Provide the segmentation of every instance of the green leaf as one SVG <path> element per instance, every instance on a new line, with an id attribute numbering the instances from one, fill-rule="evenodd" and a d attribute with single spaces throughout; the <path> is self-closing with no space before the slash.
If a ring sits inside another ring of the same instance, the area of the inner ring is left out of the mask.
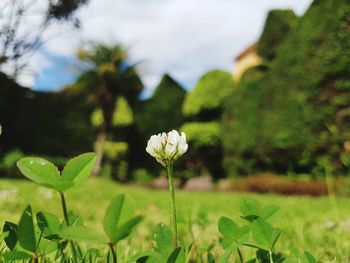
<path id="1" fill-rule="evenodd" d="M 207 256 L 207 262 L 210 263 L 215 263 L 215 257 L 213 256 L 214 255 L 209 252 Z"/>
<path id="2" fill-rule="evenodd" d="M 154 236 L 154 240 L 156 244 L 156 251 L 160 253 L 163 257 L 167 258 L 172 251 L 173 250 L 172 237 L 172 231 L 164 224 L 159 224 L 155 227 Z"/>
<path id="3" fill-rule="evenodd" d="M 223 234 L 225 236 L 231 236 L 236 234 L 238 230 L 238 227 L 236 223 L 231 219 L 224 216 L 219 219 L 218 226 L 219 232 Z"/>
<path id="4" fill-rule="evenodd" d="M 43 184 L 43 186 L 50 188 L 52 188 L 56 190 L 56 191 L 63 192 L 67 190 L 73 186 L 74 184 L 74 182 L 70 181 L 59 181 L 55 182 L 51 185 L 47 184 Z"/>
<path id="5" fill-rule="evenodd" d="M 180 247 L 178 247 L 171 253 L 166 262 L 167 263 L 185 263 L 186 259 L 185 260 L 185 255 L 183 249 Z"/>
<path id="6" fill-rule="evenodd" d="M 70 225 L 83 225 L 83 219 L 81 215 L 77 212 L 73 210 L 69 210 L 68 213 L 68 218 Z M 66 225 L 65 221 L 64 220 L 63 225 Z"/>
<path id="7" fill-rule="evenodd" d="M 29 251 L 34 252 L 36 251 L 36 242 L 34 225 L 31 206 L 28 206 L 24 211 L 19 222 L 18 227 L 18 240 L 21 247 Z"/>
<path id="8" fill-rule="evenodd" d="M 308 252 L 305 251 L 301 257 L 301 263 L 317 263 L 317 261 L 315 257 Z"/>
<path id="9" fill-rule="evenodd" d="M 162 259 L 159 255 L 159 254 L 154 251 L 148 250 L 150 251 L 145 251 L 137 253 L 129 258 L 127 262 L 129 263 L 133 263 L 137 262 L 139 263 L 143 263 L 148 262 L 146 263 L 161 262 L 158 260 L 162 260 Z"/>
<path id="10" fill-rule="evenodd" d="M 59 219 L 54 215 L 47 213 L 42 212 L 38 212 L 36 215 L 37 221 L 39 228 L 43 233 L 43 235 L 47 238 L 51 239 L 52 238 L 58 238 L 58 234 L 60 229 L 61 224 Z"/>
<path id="11" fill-rule="evenodd" d="M 149 256 L 143 256 L 139 258 L 136 260 L 136 263 L 146 263 L 149 258 Z"/>
<path id="12" fill-rule="evenodd" d="M 258 262 L 270 262 L 269 253 L 268 251 L 262 249 L 258 249 L 256 252 L 256 257 L 258 260 Z"/>
<path id="13" fill-rule="evenodd" d="M 248 221 L 252 221 L 256 219 L 261 213 L 261 207 L 258 201 L 255 200 L 250 198 L 245 198 L 240 201 L 240 208 L 243 218 L 247 219 Z"/>
<path id="14" fill-rule="evenodd" d="M 130 220 L 133 215 L 135 208 L 135 204 L 132 198 L 123 194 L 120 194 L 113 199 L 110 204 L 106 211 L 103 223 L 104 229 L 111 242 L 116 239 L 116 235 L 118 235 L 118 226 L 123 224 Z"/>
<path id="15" fill-rule="evenodd" d="M 54 240 L 50 240 L 45 238 L 41 238 L 39 244 L 37 248 L 37 253 L 43 254 L 45 255 L 50 253 L 58 249 L 58 241 Z"/>
<path id="16" fill-rule="evenodd" d="M 219 231 L 223 234 L 224 238 L 222 243 L 224 248 L 226 248 L 234 243 L 241 244 L 247 240 L 249 236 L 250 227 L 246 225 L 241 227 L 238 227 L 238 226 L 234 221 L 229 218 L 225 217 L 220 217 L 218 225 Z"/>
<path id="17" fill-rule="evenodd" d="M 141 216 L 137 216 L 133 218 L 123 224 L 117 228 L 114 234 L 110 240 L 113 244 L 115 244 L 121 240 L 125 238 L 130 234 L 133 229 L 138 223 L 142 221 L 143 217 Z"/>
<path id="18" fill-rule="evenodd" d="M 18 240 L 17 235 L 18 228 L 16 224 L 6 221 L 3 227 L 3 237 L 5 242 L 7 246 L 10 250 L 14 250 Z"/>
<path id="19" fill-rule="evenodd" d="M 60 181 L 60 174 L 56 166 L 44 159 L 35 157 L 27 157 L 20 159 L 17 163 L 17 165 L 23 175 L 33 181 L 41 185 L 51 188 L 56 189 L 54 186 L 56 183 Z"/>
<path id="20" fill-rule="evenodd" d="M 8 252 L 1 254 L 5 262 L 10 262 L 18 260 L 24 260 L 32 258 L 32 255 L 27 253 L 28 252 L 18 251 L 10 251 L 12 252 Z"/>
<path id="21" fill-rule="evenodd" d="M 262 212 L 261 217 L 266 220 L 267 219 L 274 215 L 280 208 L 277 206 L 273 205 L 269 205 L 265 207 L 264 207 Z"/>
<path id="22" fill-rule="evenodd" d="M 226 249 L 224 253 L 219 257 L 218 262 L 219 263 L 225 263 L 229 262 L 230 257 L 232 253 L 232 247 L 228 247 L 230 248 Z"/>
<path id="23" fill-rule="evenodd" d="M 59 235 L 61 237 L 68 240 L 79 241 L 91 242 L 96 243 L 106 243 L 107 241 L 104 237 L 104 236 L 84 226 L 78 225 L 74 225 L 72 226 L 67 226 L 60 230 Z"/>
<path id="24" fill-rule="evenodd" d="M 73 210 L 69 210 L 68 213 L 68 217 L 69 225 L 83 225 L 83 219 L 81 215 L 77 212 Z M 67 227 L 67 224 L 65 220 L 64 219 L 61 223 L 61 228 L 66 227 Z"/>
<path id="25" fill-rule="evenodd" d="M 89 177 L 95 164 L 96 158 L 96 154 L 94 153 L 86 153 L 78 156 L 68 161 L 62 172 L 62 180 L 67 181 L 73 181 L 74 183 L 74 187 L 82 185 Z"/>
<path id="26" fill-rule="evenodd" d="M 261 218 L 257 218 L 252 224 L 252 234 L 254 239 L 257 243 L 262 249 L 271 250 L 274 246 L 276 242 L 280 235 L 281 231 L 278 229 L 273 227 Z"/>

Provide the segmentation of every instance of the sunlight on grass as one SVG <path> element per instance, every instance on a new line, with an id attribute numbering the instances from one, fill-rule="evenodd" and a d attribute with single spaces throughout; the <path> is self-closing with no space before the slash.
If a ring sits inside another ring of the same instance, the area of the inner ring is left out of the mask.
<path id="1" fill-rule="evenodd" d="M 335 257 L 339 258 L 350 253 L 350 243 L 348 237 L 350 230 L 350 224 L 346 216 L 350 213 L 350 198 L 342 198 L 338 199 L 341 220 L 340 226 L 333 229 L 332 225 L 336 220 L 330 201 L 327 197 L 314 198 L 310 197 L 293 197 L 273 195 L 261 195 L 246 193 L 212 192 L 190 192 L 178 190 L 177 198 L 180 210 L 179 235 L 181 242 L 188 234 L 188 220 L 191 213 L 194 226 L 193 231 L 198 243 L 204 246 L 219 237 L 217 222 L 220 216 L 228 216 L 238 222 L 242 222 L 239 216 L 239 199 L 245 197 L 252 197 L 258 200 L 264 205 L 270 204 L 279 205 L 281 209 L 275 217 L 275 224 L 282 229 L 281 241 L 277 245 L 279 250 L 288 254 L 292 248 L 302 248 L 311 252 L 317 256 L 321 256 L 329 258 Z M 160 222 L 169 223 L 168 213 L 169 201 L 168 192 L 164 190 L 147 189 L 134 186 L 121 185 L 105 179 L 92 178 L 81 188 L 70 191 L 67 195 L 67 206 L 81 213 L 87 226 L 93 227 L 102 233 L 102 226 L 97 222 L 102 222 L 105 209 L 112 198 L 120 193 L 130 194 L 136 201 L 138 213 L 144 215 L 145 219 L 131 238 L 120 246 L 120 250 L 128 243 L 135 250 L 149 246 L 151 241 L 142 243 L 144 239 L 149 240 L 152 230 L 156 224 Z M 55 191 L 44 188 L 24 180 L 0 180 L 0 207 L 1 211 L 0 224 L 4 224 L 4 220 L 18 222 L 22 210 L 31 202 L 34 211 L 44 210 L 63 218 L 59 196 Z M 200 212 L 207 214 L 209 222 L 207 227 L 203 230 L 196 226 L 196 221 Z"/>

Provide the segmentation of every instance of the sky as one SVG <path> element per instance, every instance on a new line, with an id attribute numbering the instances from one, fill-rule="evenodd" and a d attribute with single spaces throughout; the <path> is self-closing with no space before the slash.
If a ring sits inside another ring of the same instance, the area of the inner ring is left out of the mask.
<path id="1" fill-rule="evenodd" d="M 293 9 L 297 15 L 302 15 L 310 4 L 312 0 L 90 0 L 88 5 L 81 8 L 77 14 L 81 22 L 81 29 L 77 31 L 67 30 L 59 25 L 51 28 L 47 34 L 57 35 L 43 45 L 30 61 L 31 74 L 21 75 L 18 80 L 22 84 L 38 90 L 57 90 L 74 81 L 78 73 L 74 57 L 77 49 L 90 41 L 94 41 L 112 45 L 119 42 L 128 48 L 131 63 L 138 63 L 138 69 L 146 88 L 144 93 L 146 97 L 150 95 L 164 73 L 168 73 L 186 88 L 191 89 L 201 75 L 212 69 L 233 70 L 235 57 L 247 47 L 258 39 L 261 33 L 268 11 L 272 9 Z"/>

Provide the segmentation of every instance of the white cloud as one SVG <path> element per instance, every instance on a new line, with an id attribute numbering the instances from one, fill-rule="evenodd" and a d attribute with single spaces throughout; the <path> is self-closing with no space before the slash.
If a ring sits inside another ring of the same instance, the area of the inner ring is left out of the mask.
<path id="1" fill-rule="evenodd" d="M 202 74 L 206 71 L 215 68 L 219 68 L 231 71 L 233 66 L 233 58 L 243 49 L 259 37 L 268 10 L 279 8 L 292 8 L 299 16 L 306 10 L 311 0 L 207 0 L 120 0 L 116 1 L 106 0 L 90 0 L 89 4 L 78 12 L 82 22 L 82 30 L 78 33 L 62 35 L 47 43 L 45 47 L 48 52 L 61 55 L 72 55 L 82 42 L 92 40 L 110 44 L 121 42 L 130 48 L 130 56 L 133 61 L 142 61 L 140 71 L 146 85 L 150 90 L 157 83 L 163 73 L 168 72 L 181 82 L 190 85 Z M 48 32 L 52 34 L 56 32 Z"/>

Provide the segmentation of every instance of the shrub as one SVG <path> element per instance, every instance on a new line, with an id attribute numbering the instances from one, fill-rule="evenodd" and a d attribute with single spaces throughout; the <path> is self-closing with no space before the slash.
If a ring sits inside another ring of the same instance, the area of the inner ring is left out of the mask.
<path id="1" fill-rule="evenodd" d="M 164 75 L 155 90 L 151 98 L 148 99 L 139 103 L 135 110 L 135 126 L 129 137 L 130 147 L 130 157 L 132 169 L 141 168 L 145 168 L 149 169 L 157 174 L 159 171 L 159 167 L 149 158 L 144 158 L 143 154 L 147 141 L 151 135 L 164 131 L 169 131 L 173 129 L 178 129 L 183 124 L 184 118 L 181 109 L 186 93 L 186 92 L 173 78 L 168 75 Z"/>
<path id="2" fill-rule="evenodd" d="M 221 111 L 223 99 L 231 93 L 233 89 L 234 83 L 233 79 L 230 73 L 223 71 L 218 70 L 210 71 L 202 76 L 194 88 L 187 96 L 184 102 L 182 109 L 184 114 L 189 117 L 199 115 L 207 115 L 208 112 L 216 113 Z M 209 116 L 203 116 L 203 118 L 207 118 Z M 220 117 L 220 115 L 218 116 L 215 117 Z"/>
<path id="3" fill-rule="evenodd" d="M 345 123 L 349 116 L 347 111 L 350 100 L 349 92 L 345 91 L 350 78 L 349 68 L 344 65 L 349 64 L 350 48 L 349 20 L 350 6 L 344 0 L 338 1 L 333 0 L 325 1 L 316 0 L 305 14 L 281 41 L 276 51 L 275 57 L 270 61 L 265 61 L 265 65 L 251 70 L 245 74 L 232 96 L 227 100 L 223 125 L 225 131 L 223 135 L 225 158 L 225 164 L 228 174 L 243 174 L 262 171 L 309 173 L 318 166 L 317 161 L 320 156 L 327 155 L 335 173 L 340 174 L 345 172 L 345 167 L 341 162 L 340 157 L 343 151 L 343 145 L 348 138 L 349 128 Z M 250 165 L 244 166 L 244 162 Z"/>
<path id="4" fill-rule="evenodd" d="M 292 10 L 273 10 L 268 13 L 262 34 L 258 42 L 257 50 L 258 54 L 266 59 L 270 60 L 274 58 L 278 47 L 288 35 L 290 31 L 294 29 L 297 24 L 298 18 Z"/>
<path id="5" fill-rule="evenodd" d="M 19 150 L 13 150 L 4 155 L 2 159 L 1 158 L 0 167 L 1 175 L 3 175 L 7 177 L 20 177 L 20 174 L 16 168 L 15 167 L 17 166 L 15 166 L 18 160 L 24 156 L 23 152 L 22 152 Z"/>
<path id="6" fill-rule="evenodd" d="M 186 135 L 191 145 L 195 148 L 210 146 L 218 146 L 220 143 L 220 126 L 218 122 L 213 121 L 211 122 L 190 122 L 186 123 L 181 127 L 181 131 L 185 132 Z"/>

